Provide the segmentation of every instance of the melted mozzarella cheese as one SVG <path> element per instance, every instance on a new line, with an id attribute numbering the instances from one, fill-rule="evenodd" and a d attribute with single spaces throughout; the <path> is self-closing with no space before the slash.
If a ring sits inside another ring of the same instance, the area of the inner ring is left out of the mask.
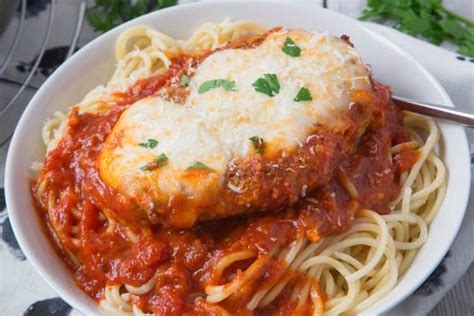
<path id="1" fill-rule="evenodd" d="M 260 136 L 265 142 L 265 155 L 288 151 L 304 142 L 307 136 L 314 131 L 316 125 L 330 128 L 347 109 L 351 101 L 351 96 L 355 89 L 370 89 L 368 70 L 352 47 L 339 38 L 299 30 L 285 31 L 271 33 L 259 47 L 246 49 L 226 49 L 211 54 L 194 70 L 185 104 L 177 104 L 161 95 L 136 102 L 124 112 L 107 140 L 99 158 L 100 173 L 104 181 L 113 188 L 137 200 L 143 208 L 152 209 L 158 205 L 166 205 L 173 196 L 178 195 L 209 202 L 222 187 L 227 166 L 232 159 L 252 155 L 255 151 L 249 137 Z M 256 91 L 252 84 L 265 74 L 276 74 L 280 84 L 280 92 L 273 97 Z M 199 94 L 198 89 L 205 81 L 223 79 L 235 82 L 235 91 L 227 91 L 221 87 Z M 167 165 L 151 171 L 144 171 L 139 168 L 162 153 L 166 153 L 169 159 Z M 283 43 L 288 36 L 302 49 L 300 57 L 291 57 L 282 52 Z M 198 177 L 189 177 L 186 169 L 197 161 L 205 163 L 213 171 L 203 173 Z M 294 98 L 302 87 L 309 89 L 313 101 L 295 102 Z M 140 147 L 138 144 L 150 139 L 157 139 L 159 143 L 154 149 Z"/>

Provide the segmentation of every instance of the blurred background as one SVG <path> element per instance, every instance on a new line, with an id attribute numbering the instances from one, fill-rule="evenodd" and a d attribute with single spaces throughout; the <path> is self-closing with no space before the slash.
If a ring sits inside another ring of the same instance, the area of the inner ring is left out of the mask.
<path id="1" fill-rule="evenodd" d="M 4 208 L 3 193 L 3 170 L 9 142 L 17 122 L 28 102 L 46 79 L 71 55 L 100 34 L 118 24 L 142 14 L 178 3 L 197 2 L 198 0 L 179 1 L 167 0 L 97 0 L 0 0 L 0 218 L 2 239 L 7 245 L 0 244 L 0 298 L 0 307 L 8 302 L 10 306 L 8 310 L 0 308 L 0 315 L 66 315 L 72 310 L 59 299 L 47 299 L 35 302 L 13 301 L 22 295 L 13 295 L 7 284 L 13 283 L 6 269 L 8 258 L 4 260 L 1 250 L 6 247 L 15 247 L 14 237 L 6 224 L 8 220 L 6 212 L 1 215 Z M 465 28 L 459 28 L 451 22 L 437 25 L 436 10 L 431 7 L 432 20 L 422 18 L 417 10 L 424 6 L 428 7 L 433 3 L 441 3 L 441 0 L 393 0 L 387 1 L 375 0 L 301 0 L 302 2 L 311 3 L 357 18 L 364 14 L 371 17 L 372 21 L 380 22 L 420 38 L 426 42 L 430 41 L 452 52 L 449 60 L 440 59 L 439 63 L 448 63 L 447 68 L 459 70 L 445 81 L 434 73 L 443 85 L 452 83 L 451 89 L 445 86 L 455 103 L 463 103 L 460 108 L 474 113 L 473 95 L 474 90 L 474 43 L 474 0 L 444 0 L 441 5 L 454 14 L 447 17 Z M 444 286 L 444 290 L 431 300 L 427 298 L 428 310 L 435 306 L 430 315 L 474 315 L 474 269 L 472 265 L 472 256 L 468 257 L 456 273 L 448 277 L 449 281 L 442 284 L 446 267 L 439 268 L 427 287 L 429 291 L 431 286 Z M 44 291 L 46 297 L 53 294 L 35 273 L 26 268 L 12 267 L 9 271 L 28 271 L 34 299 L 38 301 Z M 415 42 L 403 48 L 420 60 L 420 53 L 408 49 L 417 46 Z M 391 2 L 391 6 L 381 8 L 378 3 Z M 462 71 L 468 81 L 459 83 Z M 471 267 L 459 283 L 458 280 L 471 264 Z M 463 90 L 457 93 L 456 86 L 462 83 Z M 428 43 L 424 52 L 430 52 Z M 470 132 L 472 144 L 474 133 Z M 463 92 L 468 97 L 460 96 Z M 456 284 L 453 290 L 447 291 Z M 430 32 L 436 28 L 436 33 Z M 436 55 L 437 50 L 431 50 Z"/>

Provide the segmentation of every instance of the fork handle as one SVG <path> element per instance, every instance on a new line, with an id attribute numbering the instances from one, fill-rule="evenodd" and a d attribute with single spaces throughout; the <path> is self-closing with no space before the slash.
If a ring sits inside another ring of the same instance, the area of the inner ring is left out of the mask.
<path id="1" fill-rule="evenodd" d="M 405 110 L 441 119 L 449 120 L 450 121 L 461 124 L 467 127 L 474 128 L 474 114 L 464 113 L 466 112 L 457 111 L 452 108 L 436 104 L 429 103 L 425 102 L 421 102 L 406 98 L 397 96 L 393 96 L 393 98 L 399 106 Z"/>

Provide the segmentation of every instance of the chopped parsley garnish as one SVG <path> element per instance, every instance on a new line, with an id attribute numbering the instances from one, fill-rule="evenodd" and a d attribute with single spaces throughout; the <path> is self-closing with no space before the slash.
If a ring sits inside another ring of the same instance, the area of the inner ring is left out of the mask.
<path id="1" fill-rule="evenodd" d="M 274 74 L 264 74 L 264 78 L 258 78 L 252 85 L 258 93 L 259 92 L 260 92 L 269 96 L 272 97 L 278 94 L 280 90 L 280 85 L 277 76 Z"/>
<path id="2" fill-rule="evenodd" d="M 451 10 L 444 6 L 442 0 L 368 0 L 367 7 L 362 13 L 361 20 L 371 20 L 379 23 L 388 21 L 388 24 L 401 31 L 410 35 L 427 39 L 438 46 L 445 41 L 449 42 L 457 46 L 459 53 L 470 57 L 474 57 L 474 21 Z M 471 13 L 472 11 L 472 0 L 471 2 Z"/>
<path id="3" fill-rule="evenodd" d="M 191 81 L 191 80 L 187 75 L 183 75 L 180 81 L 180 82 L 182 86 L 187 86 L 185 87 L 189 86 L 189 85 Z"/>
<path id="4" fill-rule="evenodd" d="M 199 94 L 202 94 L 212 89 L 213 89 L 221 87 L 225 90 L 228 91 L 235 91 L 235 82 L 222 79 L 214 79 L 216 80 L 211 80 L 207 81 L 202 84 L 201 85 L 198 90 Z"/>
<path id="5" fill-rule="evenodd" d="M 153 11 L 171 6 L 176 5 L 177 0 L 161 0 L 157 1 L 141 0 L 132 1 L 118 0 L 96 0 L 94 6 L 87 10 L 87 18 L 91 26 L 97 31 L 104 32 L 127 21 Z"/>
<path id="6" fill-rule="evenodd" d="M 264 152 L 265 144 L 263 139 L 257 136 L 254 136 L 248 139 L 252 142 L 252 143 L 254 147 L 256 152 L 260 154 L 261 154 Z"/>
<path id="7" fill-rule="evenodd" d="M 312 99 L 312 97 L 309 90 L 307 88 L 303 87 L 299 90 L 299 91 L 294 99 L 294 101 L 298 102 L 303 101 L 311 101 Z"/>
<path id="8" fill-rule="evenodd" d="M 142 170 L 147 171 L 151 171 L 159 168 L 167 164 L 168 160 L 168 156 L 167 158 L 166 154 L 162 153 L 156 158 L 152 161 L 141 167 L 139 168 Z"/>
<path id="9" fill-rule="evenodd" d="M 282 51 L 286 54 L 292 57 L 299 57 L 301 53 L 301 50 L 290 37 L 287 37 L 282 48 Z"/>
<path id="10" fill-rule="evenodd" d="M 139 146 L 146 148 L 150 148 L 151 149 L 155 148 L 158 144 L 159 142 L 157 140 L 150 138 L 145 142 L 139 143 Z"/>
<path id="11" fill-rule="evenodd" d="M 186 171 L 197 170 L 195 169 L 207 170 L 211 170 L 211 168 L 207 166 L 207 165 L 200 161 L 195 161 L 192 165 L 187 168 Z"/>

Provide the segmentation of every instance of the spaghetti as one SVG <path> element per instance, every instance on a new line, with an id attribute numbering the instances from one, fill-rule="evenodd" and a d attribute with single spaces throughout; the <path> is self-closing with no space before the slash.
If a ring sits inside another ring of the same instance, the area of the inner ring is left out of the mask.
<path id="1" fill-rule="evenodd" d="M 225 23 L 219 24 L 205 23 L 186 41 L 175 40 L 148 26 L 134 26 L 120 35 L 115 46 L 116 69 L 109 82 L 94 89 L 66 116 L 58 112 L 44 125 L 42 136 L 48 152 L 45 163 L 32 190 L 42 219 L 54 245 L 72 269 L 78 285 L 89 295 L 98 301 L 105 314 L 116 315 L 215 314 L 294 313 L 321 315 L 357 314 L 366 310 L 393 289 L 404 274 L 427 238 L 429 226 L 441 204 L 446 190 L 447 170 L 436 154 L 440 133 L 432 119 L 407 112 L 402 113 L 390 99 L 388 88 L 374 83 L 374 89 L 380 98 L 383 114 L 378 125 L 365 131 L 355 151 L 344 158 L 328 183 L 310 192 L 302 192 L 300 200 L 283 211 L 275 213 L 253 214 L 201 223 L 190 229 L 176 229 L 134 224 L 126 210 L 117 211 L 129 202 L 126 197 L 115 193 L 103 183 L 95 166 L 95 160 L 105 139 L 126 107 L 136 101 L 153 94 L 178 72 L 180 56 L 219 49 L 227 43 L 266 31 L 260 25 L 247 22 Z"/>

